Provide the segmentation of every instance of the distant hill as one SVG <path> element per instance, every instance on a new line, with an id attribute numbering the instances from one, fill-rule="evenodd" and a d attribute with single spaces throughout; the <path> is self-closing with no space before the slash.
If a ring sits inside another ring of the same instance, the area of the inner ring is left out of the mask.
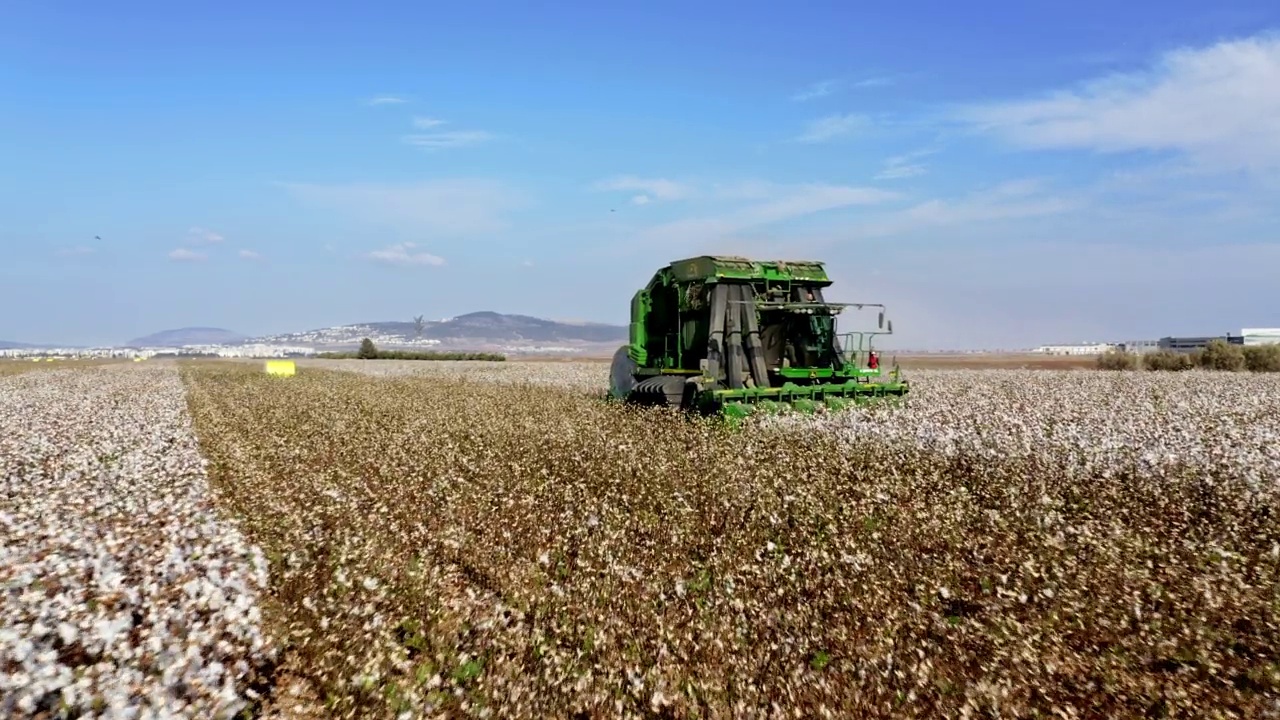
<path id="1" fill-rule="evenodd" d="M 481 311 L 442 320 L 424 322 L 420 335 L 412 321 L 387 321 L 363 323 L 267 336 L 253 339 L 258 342 L 304 345 L 343 346 L 359 343 L 362 338 L 369 337 L 380 345 L 436 343 L 442 346 L 457 347 L 523 346 L 620 344 L 626 340 L 629 331 L 625 326 L 594 323 L 558 321 L 523 315 Z"/>
<path id="2" fill-rule="evenodd" d="M 36 346 L 28 344 L 0 340 L 0 350 L 11 349 L 18 349 L 31 348 Z"/>
<path id="3" fill-rule="evenodd" d="M 184 345 L 233 344 L 241 343 L 248 339 L 243 335 L 226 329 L 205 327 L 188 327 L 176 329 L 166 330 L 131 340 L 125 346 L 130 347 L 180 347 Z"/>
<path id="4" fill-rule="evenodd" d="M 504 314 L 482 310 L 428 325 L 423 334 L 431 338 L 483 338 L 495 340 L 529 340 L 543 342 L 568 341 L 591 342 L 620 342 L 627 337 L 627 327 L 603 324 L 571 323 L 514 314 Z"/>

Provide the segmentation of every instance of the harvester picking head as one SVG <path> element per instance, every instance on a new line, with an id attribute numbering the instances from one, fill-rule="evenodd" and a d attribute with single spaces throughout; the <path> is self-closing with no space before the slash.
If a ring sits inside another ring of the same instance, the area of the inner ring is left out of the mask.
<path id="1" fill-rule="evenodd" d="M 875 335 L 892 333 L 892 321 L 886 325 L 884 306 L 876 303 L 833 303 L 825 301 L 822 290 L 832 284 L 822 263 L 811 261 L 764 261 L 728 256 L 701 256 L 673 262 L 657 271 L 648 284 L 632 296 L 629 343 L 616 350 L 611 369 L 610 396 L 628 402 L 740 418 L 756 412 L 838 410 L 856 404 L 904 397 L 910 386 L 897 367 L 886 372 L 870 342 Z M 849 308 L 879 308 L 877 330 L 838 334 L 835 315 Z"/>

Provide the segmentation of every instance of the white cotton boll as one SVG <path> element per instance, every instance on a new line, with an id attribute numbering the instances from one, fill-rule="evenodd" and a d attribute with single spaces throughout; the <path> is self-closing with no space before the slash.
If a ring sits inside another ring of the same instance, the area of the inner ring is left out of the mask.
<path id="1" fill-rule="evenodd" d="M 220 652 L 246 668 L 263 663 L 271 651 L 260 642 L 259 614 L 216 613 L 201 632 L 175 632 L 172 628 L 198 628 L 202 601 L 255 610 L 266 578 L 248 562 L 240 532 L 215 514 L 188 419 L 184 387 L 172 365 L 36 372 L 0 381 L 0 519 L 4 535 L 3 564 L 28 590 L 22 594 L 0 593 L 0 655 L 24 669 L 3 676 L 3 684 L 23 688 L 12 707 L 27 715 L 51 693 L 74 714 L 91 714 L 96 706 L 108 717 L 225 717 L 227 708 L 242 706 L 236 679 L 201 678 L 202 662 L 174 667 L 176 658 Z M 169 699 L 177 685 L 196 693 L 190 702 Z"/>

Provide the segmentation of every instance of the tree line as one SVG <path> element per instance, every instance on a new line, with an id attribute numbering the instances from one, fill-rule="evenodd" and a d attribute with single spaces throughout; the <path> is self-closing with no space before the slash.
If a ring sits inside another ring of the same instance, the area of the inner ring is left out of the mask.
<path id="1" fill-rule="evenodd" d="M 356 352 L 332 352 L 318 353 L 315 357 L 325 359 L 383 359 L 392 360 L 483 361 L 501 362 L 507 359 L 504 354 L 476 352 L 449 352 L 401 350 L 381 350 L 368 338 L 364 338 Z"/>

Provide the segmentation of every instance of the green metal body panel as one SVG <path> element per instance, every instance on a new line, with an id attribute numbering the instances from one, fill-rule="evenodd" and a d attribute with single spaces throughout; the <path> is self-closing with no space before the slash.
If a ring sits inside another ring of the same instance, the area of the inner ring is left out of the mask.
<path id="1" fill-rule="evenodd" d="M 716 282 L 722 280 L 789 281 L 800 281 L 824 287 L 831 284 L 823 263 L 814 261 L 785 261 L 775 260 L 763 261 L 734 256 L 700 256 L 673 262 L 655 275 L 655 280 L 668 273 L 678 282 L 689 282 L 693 281 Z"/>
<path id="2" fill-rule="evenodd" d="M 897 368 L 890 372 L 867 366 L 872 349 L 868 338 L 880 332 L 837 333 L 836 316 L 849 305 L 824 301 L 822 290 L 833 284 L 822 261 L 755 260 L 733 256 L 701 256 L 675 261 L 659 269 L 632 298 L 628 345 L 624 346 L 630 368 L 617 372 L 610 394 L 624 399 L 642 393 L 654 398 L 659 387 L 665 388 L 667 403 L 680 394 L 682 385 L 692 383 L 693 389 L 684 393 L 680 404 L 686 409 L 740 416 L 753 408 L 768 411 L 789 407 L 806 413 L 820 408 L 840 409 L 854 403 L 904 396 L 910 387 Z"/>

